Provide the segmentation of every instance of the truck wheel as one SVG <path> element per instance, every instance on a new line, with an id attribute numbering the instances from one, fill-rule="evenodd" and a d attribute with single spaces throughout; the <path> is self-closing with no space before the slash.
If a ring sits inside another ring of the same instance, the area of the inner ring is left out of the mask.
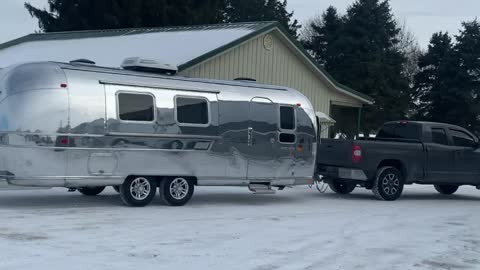
<path id="1" fill-rule="evenodd" d="M 120 196 L 122 200 L 127 206 L 138 207 L 143 207 L 151 203 L 154 198 L 156 191 L 156 180 L 150 177 L 136 176 L 134 177 L 128 177 L 120 187 Z"/>
<path id="2" fill-rule="evenodd" d="M 449 195 L 453 194 L 458 190 L 459 186 L 453 185 L 434 185 L 434 188 L 440 193 L 445 195 Z"/>
<path id="3" fill-rule="evenodd" d="M 120 193 L 120 186 L 112 186 L 113 189 L 118 193 Z"/>
<path id="4" fill-rule="evenodd" d="M 78 191 L 82 194 L 86 196 L 95 196 L 99 194 L 104 191 L 105 187 L 82 187 L 84 188 L 79 188 Z"/>
<path id="5" fill-rule="evenodd" d="M 374 182 L 372 190 L 376 198 L 380 200 L 393 201 L 399 198 L 403 192 L 404 182 L 403 176 L 399 170 L 393 167 L 382 167 L 378 169 Z"/>
<path id="6" fill-rule="evenodd" d="M 356 184 L 348 183 L 340 181 L 335 181 L 335 180 L 329 183 L 329 185 L 330 189 L 336 193 L 339 194 L 350 194 L 356 188 Z"/>
<path id="7" fill-rule="evenodd" d="M 160 188 L 159 186 L 160 195 L 164 203 L 170 206 L 182 206 L 186 204 L 191 198 L 193 194 L 194 190 L 194 184 L 190 179 L 181 177 L 170 177 L 166 178 L 160 182 Z"/>

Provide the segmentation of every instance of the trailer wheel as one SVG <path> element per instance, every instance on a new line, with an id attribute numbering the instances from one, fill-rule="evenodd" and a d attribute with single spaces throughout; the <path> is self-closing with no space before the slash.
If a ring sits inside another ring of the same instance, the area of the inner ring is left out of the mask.
<path id="1" fill-rule="evenodd" d="M 402 173 L 397 169 L 393 167 L 382 167 L 378 169 L 374 182 L 372 190 L 376 198 L 380 200 L 389 201 L 394 201 L 400 197 L 403 191 L 404 185 L 404 181 Z"/>
<path id="2" fill-rule="evenodd" d="M 453 185 L 434 185 L 434 188 L 440 193 L 444 195 L 449 195 L 453 194 L 458 190 L 459 186 Z"/>
<path id="3" fill-rule="evenodd" d="M 112 186 L 113 189 L 118 193 L 120 193 L 120 186 Z"/>
<path id="4" fill-rule="evenodd" d="M 191 198 L 194 192 L 194 184 L 192 180 L 188 178 L 180 177 L 168 177 L 161 181 L 159 187 L 160 195 L 164 203 L 170 206 L 182 206 L 186 204 Z"/>
<path id="5" fill-rule="evenodd" d="M 104 191 L 105 187 L 84 187 L 82 188 L 78 188 L 78 191 L 82 194 L 86 196 L 96 196 L 102 192 Z"/>
<path id="6" fill-rule="evenodd" d="M 341 181 L 335 180 L 334 180 L 328 184 L 331 190 L 338 194 L 350 194 L 356 188 L 356 184 L 349 183 Z"/>
<path id="7" fill-rule="evenodd" d="M 128 177 L 120 187 L 120 196 L 122 200 L 127 206 L 138 207 L 143 207 L 151 203 L 154 198 L 156 191 L 156 179 L 149 177 L 135 176 L 133 177 Z"/>

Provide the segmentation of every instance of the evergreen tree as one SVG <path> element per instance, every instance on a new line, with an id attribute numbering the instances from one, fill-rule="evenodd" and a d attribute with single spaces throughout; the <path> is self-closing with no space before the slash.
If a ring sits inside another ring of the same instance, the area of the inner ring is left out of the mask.
<path id="1" fill-rule="evenodd" d="M 474 21 L 462 23 L 462 28 L 459 34 L 456 38 L 457 42 L 455 46 L 455 52 L 458 58 L 459 63 L 458 68 L 458 72 L 456 77 L 458 90 L 457 96 L 461 103 L 460 105 L 467 104 L 469 105 L 469 110 L 464 112 L 465 114 L 458 120 L 462 122 L 464 127 L 474 130 L 480 133 L 480 121 L 479 117 L 480 113 L 480 23 L 475 19 Z"/>
<path id="2" fill-rule="evenodd" d="M 38 18 L 40 29 L 45 32 L 83 30 L 127 28 L 136 27 L 158 27 L 163 26 L 188 25 L 218 23 L 223 21 L 224 0 L 219 0 L 104 0 L 48 0 L 48 10 L 39 9 L 26 2 L 25 6 L 32 16 Z"/>
<path id="3" fill-rule="evenodd" d="M 447 33 L 435 33 L 432 37 L 428 50 L 419 60 L 420 73 L 416 77 L 416 90 L 418 95 L 419 107 L 417 118 L 424 120 L 451 123 L 480 133 L 480 55 L 480 25 L 477 20 L 463 23 L 455 44 Z"/>
<path id="4" fill-rule="evenodd" d="M 348 8 L 346 16 L 339 18 L 334 9 L 330 7 L 325 13 L 322 22 L 317 31 L 317 43 L 306 45 L 320 61 L 324 63 L 326 69 L 336 79 L 340 82 L 374 98 L 375 104 L 365 108 L 363 116 L 363 131 L 367 134 L 376 129 L 385 121 L 405 118 L 411 105 L 411 90 L 408 77 L 404 71 L 407 60 L 404 53 L 400 47 L 400 37 L 401 31 L 394 18 L 387 0 L 357 0 Z"/>
<path id="5" fill-rule="evenodd" d="M 293 36 L 297 37 L 300 26 L 297 20 L 293 18 L 293 12 L 287 12 L 287 0 L 226 0 L 226 6 L 225 13 L 227 22 L 237 22 L 260 21 L 279 21 Z"/>
<path id="6" fill-rule="evenodd" d="M 303 45 L 312 55 L 318 63 L 324 66 L 328 71 L 335 71 L 335 66 L 337 62 L 337 58 L 340 53 L 337 49 L 336 43 L 341 35 L 343 25 L 342 24 L 342 20 L 339 16 L 336 9 L 331 5 L 321 16 L 320 18 L 312 20 L 308 25 L 308 32 L 303 37 Z"/>
<path id="7" fill-rule="evenodd" d="M 419 64 L 420 71 L 416 76 L 416 90 L 419 103 L 418 118 L 422 120 L 452 123 L 457 123 L 458 117 L 466 112 L 459 111 L 468 108 L 467 104 L 462 104 L 460 108 L 456 108 L 463 99 L 459 99 L 457 95 L 459 91 L 457 86 L 458 60 L 454 51 L 454 46 L 448 33 L 439 32 L 434 34 L 431 39 L 426 53 L 419 58 Z"/>
<path id="8" fill-rule="evenodd" d="M 387 0 L 357 0 L 348 8 L 346 16 L 339 16 L 335 8 L 331 6 L 325 11 L 320 19 L 314 19 L 302 38 L 305 46 L 319 63 L 339 82 L 374 98 L 375 104 L 365 108 L 363 116 L 363 132 L 367 134 L 376 129 L 385 121 L 401 119 L 407 117 L 410 111 L 412 98 L 412 72 L 415 72 L 408 60 L 407 56 L 414 58 L 410 53 L 412 36 L 400 28 L 394 18 Z"/>

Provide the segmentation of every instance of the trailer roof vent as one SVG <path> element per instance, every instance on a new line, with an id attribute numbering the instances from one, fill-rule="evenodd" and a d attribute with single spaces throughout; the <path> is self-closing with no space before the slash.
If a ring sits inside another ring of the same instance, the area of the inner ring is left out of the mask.
<path id="1" fill-rule="evenodd" d="M 123 69 L 137 71 L 154 73 L 168 75 L 175 75 L 178 71 L 178 67 L 173 65 L 168 64 L 155 60 L 145 59 L 138 57 L 133 57 L 129 58 L 126 58 L 123 62 L 121 66 Z"/>
<path id="2" fill-rule="evenodd" d="M 253 83 L 257 82 L 257 80 L 253 78 L 245 77 L 238 77 L 240 78 L 235 78 L 234 81 L 238 81 L 249 82 Z"/>
<path id="3" fill-rule="evenodd" d="M 70 64 L 74 64 L 89 65 L 93 65 L 97 64 L 93 61 L 88 59 L 78 59 L 70 61 Z"/>

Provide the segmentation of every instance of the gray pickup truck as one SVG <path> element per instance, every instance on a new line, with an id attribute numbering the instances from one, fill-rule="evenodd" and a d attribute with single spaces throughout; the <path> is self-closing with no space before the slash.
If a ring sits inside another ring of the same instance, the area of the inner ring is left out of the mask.
<path id="1" fill-rule="evenodd" d="M 405 184 L 419 184 L 434 185 L 436 190 L 442 194 L 453 194 L 462 185 L 473 185 L 480 189 L 480 152 L 478 138 L 463 128 L 448 124 L 424 122 L 398 121 L 385 123 L 375 138 L 362 140 L 348 140 L 322 139 L 318 146 L 317 171 L 329 185 L 333 191 L 342 194 L 349 194 L 358 186 L 372 190 L 377 199 L 392 201 L 398 199 L 401 195 Z"/>

